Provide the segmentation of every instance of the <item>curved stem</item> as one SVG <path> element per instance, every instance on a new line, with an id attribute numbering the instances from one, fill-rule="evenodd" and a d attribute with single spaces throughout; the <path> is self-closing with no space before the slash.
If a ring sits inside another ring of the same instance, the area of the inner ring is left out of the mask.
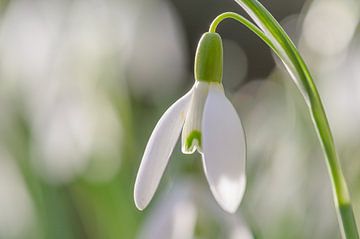
<path id="1" fill-rule="evenodd" d="M 233 12 L 228 12 L 221 14 L 213 20 L 210 26 L 210 32 L 215 32 L 217 27 L 224 19 L 231 18 L 241 23 L 247 27 L 263 40 L 279 57 L 286 66 L 289 71 L 294 77 L 295 82 L 304 96 L 305 100 L 307 104 L 326 157 L 326 161 L 331 179 L 335 204 L 338 213 L 338 217 L 343 238 L 350 239 L 359 239 L 359 236 L 348 189 L 337 154 L 334 142 L 330 128 L 322 102 L 316 87 L 313 81 L 310 73 L 305 63 L 293 43 L 279 24 L 265 8 L 260 3 L 255 0 L 236 0 L 249 14 L 262 29 L 261 30 L 255 25 L 243 17 Z"/>
<path id="2" fill-rule="evenodd" d="M 275 47 L 274 45 L 269 38 L 265 35 L 263 31 L 262 31 L 255 25 L 245 18 L 238 14 L 233 12 L 226 12 L 217 16 L 212 22 L 209 29 L 209 32 L 215 33 L 218 25 L 224 20 L 227 19 L 232 19 L 237 21 L 241 23 L 254 33 L 260 38 L 278 55 L 279 55 L 278 51 Z"/>

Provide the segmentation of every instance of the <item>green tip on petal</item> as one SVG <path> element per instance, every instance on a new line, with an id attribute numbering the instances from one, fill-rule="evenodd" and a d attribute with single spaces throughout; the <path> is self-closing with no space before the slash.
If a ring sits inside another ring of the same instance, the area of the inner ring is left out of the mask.
<path id="1" fill-rule="evenodd" d="M 193 141 L 196 140 L 197 140 L 198 147 L 202 148 L 201 147 L 201 132 L 197 130 L 193 130 L 195 131 L 192 131 L 186 139 L 185 145 L 186 149 L 190 150 L 193 146 Z"/>
<path id="2" fill-rule="evenodd" d="M 195 79 L 200 81 L 211 82 L 216 82 L 220 83 L 222 81 L 223 63 L 223 52 L 222 41 L 220 35 L 216 33 L 212 33 L 208 32 L 208 33 L 203 34 L 198 44 L 198 45 L 195 57 L 195 64 L 194 69 Z"/>

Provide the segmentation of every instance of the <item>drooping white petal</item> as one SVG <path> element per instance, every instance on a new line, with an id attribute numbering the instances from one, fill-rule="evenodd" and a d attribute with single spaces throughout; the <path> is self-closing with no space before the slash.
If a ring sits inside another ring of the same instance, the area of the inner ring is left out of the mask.
<path id="1" fill-rule="evenodd" d="M 156 190 L 174 147 L 180 134 L 185 118 L 188 104 L 189 104 L 193 90 L 190 90 L 189 92 L 173 104 L 162 116 L 155 127 L 151 135 L 145 150 L 136 179 L 134 193 L 134 197 L 135 203 L 138 209 L 143 210 L 148 204 L 152 198 Z"/>
<path id="2" fill-rule="evenodd" d="M 202 142 L 201 141 L 202 135 L 201 130 L 202 118 L 204 107 L 209 90 L 210 84 L 207 82 L 196 81 L 195 85 L 194 85 L 192 97 L 186 117 L 182 133 L 182 152 L 185 154 L 192 154 L 196 149 L 201 153 L 201 146 Z"/>
<path id="3" fill-rule="evenodd" d="M 205 105 L 202 124 L 203 142 L 203 162 L 205 173 L 214 197 L 224 210 L 232 213 L 235 212 L 239 205 L 244 193 L 246 181 L 245 172 L 245 167 L 246 149 L 244 132 L 239 118 L 234 108 L 225 95 L 221 84 L 211 84 L 208 97 Z"/>

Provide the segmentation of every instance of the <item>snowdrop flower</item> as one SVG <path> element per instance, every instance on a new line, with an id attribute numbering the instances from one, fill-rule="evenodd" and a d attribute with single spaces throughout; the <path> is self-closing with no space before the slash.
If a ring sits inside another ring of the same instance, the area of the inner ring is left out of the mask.
<path id="1" fill-rule="evenodd" d="M 135 183 L 134 197 L 137 208 L 143 210 L 148 204 L 155 193 L 172 152 L 181 132 L 182 132 L 182 153 L 191 154 L 196 150 L 201 154 L 205 174 L 211 190 L 216 200 L 224 210 L 234 213 L 237 209 L 243 196 L 245 185 L 245 159 L 246 153 L 244 132 L 239 118 L 234 108 L 225 95 L 222 83 L 222 63 L 223 57 L 222 42 L 220 36 L 215 33 L 205 33 L 200 40 L 195 57 L 195 83 L 191 90 L 176 102 L 163 114 L 152 133 L 145 150 Z"/>

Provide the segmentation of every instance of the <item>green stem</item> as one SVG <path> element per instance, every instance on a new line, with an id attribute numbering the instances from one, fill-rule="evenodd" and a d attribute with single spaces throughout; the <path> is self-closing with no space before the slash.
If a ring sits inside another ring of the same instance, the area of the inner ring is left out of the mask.
<path id="1" fill-rule="evenodd" d="M 224 13 L 215 18 L 210 27 L 210 32 L 215 32 L 219 23 L 228 18 L 234 19 L 247 27 L 263 40 L 279 57 L 287 67 L 289 73 L 293 76 L 296 83 L 303 95 L 307 104 L 326 157 L 326 162 L 328 167 L 332 185 L 335 204 L 337 209 L 339 222 L 343 238 L 350 239 L 359 239 L 359 236 L 348 189 L 336 151 L 335 145 L 322 102 L 308 69 L 293 43 L 277 21 L 273 17 L 257 0 L 236 0 L 248 13 L 252 17 L 262 30 L 243 17 L 235 13 L 230 12 Z"/>
<path id="2" fill-rule="evenodd" d="M 216 17 L 211 24 L 209 30 L 209 32 L 214 33 L 216 32 L 217 27 L 219 23 L 226 19 L 232 19 L 237 21 L 243 24 L 260 38 L 277 54 L 279 54 L 277 50 L 273 44 L 267 36 L 255 25 L 249 21 L 245 18 L 238 14 L 233 12 L 225 12 Z"/>

